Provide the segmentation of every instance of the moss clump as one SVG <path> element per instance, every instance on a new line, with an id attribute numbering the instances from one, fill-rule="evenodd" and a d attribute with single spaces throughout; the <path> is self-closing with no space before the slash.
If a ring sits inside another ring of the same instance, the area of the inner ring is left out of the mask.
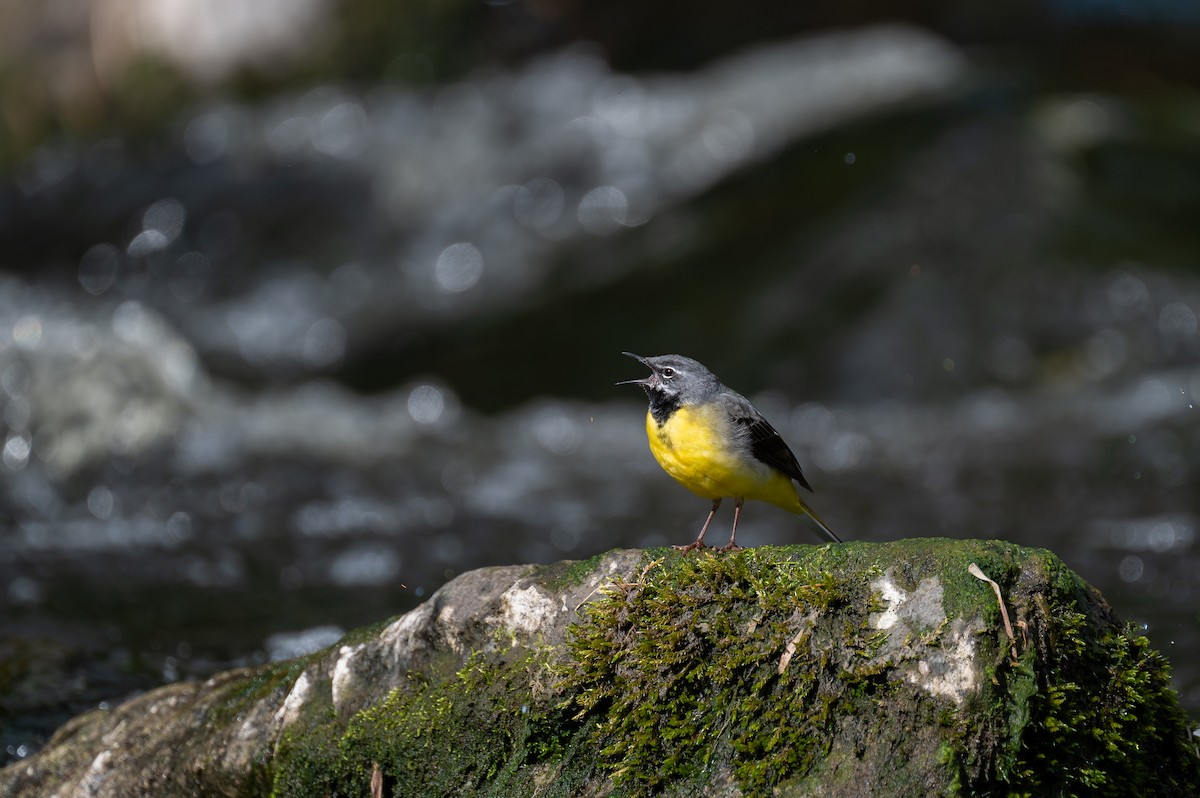
<path id="1" fill-rule="evenodd" d="M 1064 796 L 1193 795 L 1200 784 L 1200 762 L 1187 720 L 1170 686 L 1168 665 L 1161 655 L 1150 648 L 1149 641 L 1130 625 L 1094 630 L 1085 614 L 1069 607 L 1051 607 L 1052 618 L 1038 618 L 1040 635 L 1021 659 L 1004 708 L 1008 715 L 1027 720 L 1024 733 L 1013 738 L 1020 745 L 1010 763 L 1001 761 L 997 775 L 1010 796 Z"/>
<path id="2" fill-rule="evenodd" d="M 1119 624 L 1101 597 L 1050 552 L 997 543 L 922 540 L 889 544 L 755 549 L 722 556 L 653 552 L 638 576 L 612 585 L 587 608 L 568 645 L 573 667 L 563 681 L 578 720 L 593 722 L 589 735 L 619 794 L 689 794 L 727 773 L 744 795 L 859 795 L 865 784 L 892 794 L 1005 795 L 1193 795 L 1200 784 L 1200 767 L 1186 718 L 1170 688 L 1166 664 L 1133 629 Z M 872 625 L 870 615 L 883 607 L 870 586 L 885 571 L 903 587 L 936 578 L 945 614 L 943 622 L 905 629 L 902 647 Z M 914 663 L 933 670 L 951 627 L 967 624 L 980 680 L 958 706 L 910 682 Z M 1016 632 L 1010 641 L 990 587 L 967 573 L 972 562 L 998 582 Z"/>
<path id="3" fill-rule="evenodd" d="M 1195 795 L 1200 787 L 1200 763 L 1187 718 L 1171 688 L 1166 660 L 1131 625 L 1119 623 L 1101 596 L 1048 551 L 1018 550 L 1019 558 L 1008 567 L 988 571 L 1001 585 L 1014 618 L 1016 658 L 1003 645 L 995 654 L 973 713 L 962 722 L 958 747 L 965 795 L 1060 796 Z"/>
<path id="4" fill-rule="evenodd" d="M 208 716 L 208 721 L 215 725 L 223 725 L 246 712 L 273 693 L 284 697 L 315 655 L 267 664 L 247 673 L 241 678 L 230 681 L 219 704 L 215 706 Z"/>
<path id="5" fill-rule="evenodd" d="M 718 766 L 727 765 L 745 795 L 765 795 L 785 777 L 808 772 L 827 750 L 840 713 L 872 697 L 887 685 L 871 655 L 881 641 L 865 622 L 874 605 L 865 588 L 808 568 L 786 549 L 743 550 L 733 555 L 665 556 L 649 563 L 637 579 L 610 587 L 604 598 L 587 606 L 585 622 L 578 626 L 570 648 L 578 670 L 566 681 L 582 718 L 594 713 L 602 717 L 596 728 L 601 757 L 618 786 L 632 793 L 650 792 L 673 780 L 702 782 Z"/>
<path id="6" fill-rule="evenodd" d="M 386 795 L 532 795 L 538 764 L 552 761 L 556 779 L 552 795 L 568 795 L 592 769 L 585 761 L 575 768 L 566 756 L 578 725 L 571 723 L 550 692 L 537 690 L 541 675 L 548 681 L 548 651 L 513 648 L 502 652 L 473 653 L 456 672 L 452 665 L 409 673 L 408 686 L 392 690 L 387 697 L 355 714 L 343 727 L 328 700 L 310 707 L 302 732 L 286 734 L 278 752 L 272 796 L 312 796 L 366 794 L 377 770 Z"/>
<path id="7" fill-rule="evenodd" d="M 496 663 L 495 655 L 472 654 L 450 681 L 440 684 L 414 674 L 412 688 L 392 691 L 384 701 L 361 712 L 351 721 L 341 745 L 357 771 L 360 783 L 367 783 L 376 762 L 395 795 L 443 794 L 511 781 L 520 766 L 560 750 L 566 744 L 545 723 L 546 706 L 536 703 L 530 685 L 535 672 L 543 666 L 536 654 L 511 651 L 507 662 Z"/>
<path id="8" fill-rule="evenodd" d="M 555 592 L 561 591 L 579 584 L 595 574 L 602 561 L 607 557 L 609 553 L 601 553 L 587 559 L 574 561 L 568 560 L 539 567 L 538 580 L 547 590 Z"/>
<path id="9" fill-rule="evenodd" d="M 348 794 L 367 794 L 364 785 L 370 782 L 351 784 L 347 782 L 347 764 L 340 745 L 343 730 L 333 706 L 330 692 L 327 688 L 311 690 L 302 718 L 283 733 L 277 745 L 273 763 L 274 771 L 270 793 L 271 798 L 321 796 Z"/>

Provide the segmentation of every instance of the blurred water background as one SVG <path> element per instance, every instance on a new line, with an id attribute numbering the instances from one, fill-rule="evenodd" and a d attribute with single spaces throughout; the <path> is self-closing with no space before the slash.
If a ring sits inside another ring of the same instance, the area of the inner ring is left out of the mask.
<path id="1" fill-rule="evenodd" d="M 645 446 L 641 392 L 612 384 L 643 373 L 619 351 L 691 354 L 757 403 L 791 443 L 816 490 L 811 504 L 845 538 L 1001 538 L 1054 550 L 1167 653 L 1188 710 L 1200 714 L 1200 427 L 1200 263 L 1200 17 L 1190 3 L 1059 0 L 990 8 L 949 3 L 848 5 L 838 11 L 768 1 L 728 6 L 574 2 L 202 2 L 9 0 L 0 14 L 0 762 L 28 756 L 70 715 L 166 682 L 304 652 L 410 608 L 455 574 L 478 566 L 586 557 L 609 548 L 689 542 L 708 508 L 658 471 Z M 747 545 L 818 541 L 786 512 L 750 505 L 738 540 Z"/>

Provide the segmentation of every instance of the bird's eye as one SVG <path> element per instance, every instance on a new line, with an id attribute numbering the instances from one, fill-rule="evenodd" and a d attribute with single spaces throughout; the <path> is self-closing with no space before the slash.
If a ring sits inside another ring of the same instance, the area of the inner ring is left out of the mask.
<path id="1" fill-rule="evenodd" d="M 662 377 L 667 379 L 672 378 L 676 374 L 675 370 L 671 367 L 666 367 L 661 370 Z"/>

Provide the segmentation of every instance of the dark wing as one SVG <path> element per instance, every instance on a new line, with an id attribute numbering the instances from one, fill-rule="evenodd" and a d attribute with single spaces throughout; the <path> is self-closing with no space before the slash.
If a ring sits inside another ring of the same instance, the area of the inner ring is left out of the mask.
<path id="1" fill-rule="evenodd" d="M 744 429 L 750 443 L 752 457 L 781 471 L 810 491 L 811 487 L 804 476 L 794 454 L 773 426 L 743 397 L 737 395 L 731 397 L 728 405 L 735 425 Z"/>

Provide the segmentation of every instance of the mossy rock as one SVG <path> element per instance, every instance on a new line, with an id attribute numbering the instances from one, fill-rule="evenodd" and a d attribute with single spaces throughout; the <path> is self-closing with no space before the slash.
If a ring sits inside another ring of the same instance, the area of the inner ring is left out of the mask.
<path id="1" fill-rule="evenodd" d="M 1167 664 L 1135 630 L 1119 622 L 1100 596 L 1051 553 L 1003 543 L 922 539 L 891 543 L 761 548 L 727 554 L 617 551 L 580 563 L 483 569 L 462 575 L 406 616 L 356 633 L 316 655 L 192 684 L 166 686 L 106 712 L 92 712 L 66 724 L 43 751 L 0 772 L 0 793 L 7 795 L 517 796 L 1104 795 L 1178 796 L 1200 794 L 1200 762 L 1187 720 L 1169 686 Z"/>

